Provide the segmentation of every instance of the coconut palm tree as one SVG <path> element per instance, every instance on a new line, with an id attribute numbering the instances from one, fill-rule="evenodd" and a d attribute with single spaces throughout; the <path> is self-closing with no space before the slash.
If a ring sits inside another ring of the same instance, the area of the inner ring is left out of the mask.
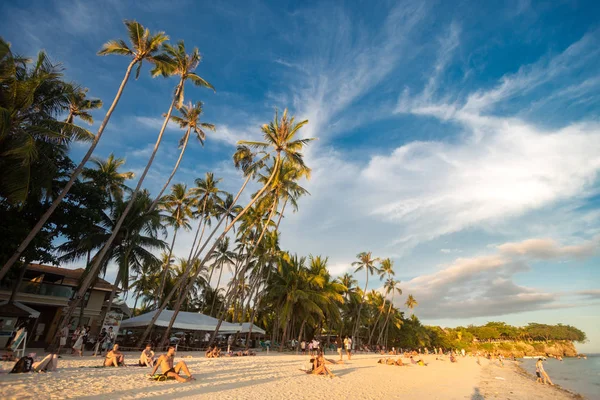
<path id="1" fill-rule="evenodd" d="M 411 293 L 409 294 L 405 303 L 406 306 L 411 310 L 411 314 L 412 314 L 414 309 L 418 304 L 418 303 Z"/>
<path id="2" fill-rule="evenodd" d="M 397 293 L 402 296 L 402 291 L 399 286 L 400 282 L 394 279 L 390 276 L 386 281 L 385 288 L 386 296 L 392 293 L 392 298 L 389 305 L 388 311 L 386 315 L 386 318 L 378 336 L 378 343 L 380 343 L 387 326 L 391 314 L 392 316 L 392 310 L 394 298 L 394 295 Z"/>
<path id="3" fill-rule="evenodd" d="M 168 122 L 171 116 L 172 111 L 175 106 L 181 106 L 183 101 L 184 85 L 188 80 L 197 86 L 202 86 L 214 89 L 210 84 L 193 72 L 199 64 L 201 58 L 196 47 L 190 55 L 187 55 L 183 41 L 179 41 L 177 47 L 170 46 L 169 44 L 163 44 L 163 49 L 165 53 L 165 62 L 160 64 L 156 64 L 152 72 L 153 76 L 163 75 L 164 76 L 178 76 L 179 78 L 171 104 L 167 112 L 162 126 L 159 132 L 153 149 L 145 168 L 140 177 L 136 186 L 131 195 L 130 203 L 125 209 L 120 219 L 117 223 L 116 229 L 111 237 L 99 253 L 100 257 L 92 264 L 90 276 L 85 278 L 81 286 L 88 288 L 93 276 L 98 270 L 100 261 L 106 253 L 117 232 L 131 208 L 136 197 L 140 191 L 145 178 L 153 162 L 160 145 Z M 81 290 L 76 294 L 76 298 L 83 297 Z M 74 307 L 71 305 L 67 311 L 66 316 L 70 311 Z"/>
<path id="4" fill-rule="evenodd" d="M 222 275 L 223 270 L 227 264 L 230 266 L 234 264 L 236 256 L 234 252 L 230 250 L 230 237 L 225 237 L 219 244 L 216 250 L 213 254 L 211 258 L 213 262 L 211 269 L 211 276 L 214 269 L 217 268 L 220 270 L 219 275 L 217 283 L 214 289 L 218 290 L 220 283 Z M 216 299 L 216 295 L 211 306 L 210 315 L 212 315 Z M 210 279 L 209 284 L 210 286 Z"/>
<path id="5" fill-rule="evenodd" d="M 166 67 L 170 60 L 164 57 L 159 51 L 162 44 L 168 40 L 168 36 L 163 32 L 152 34 L 140 24 L 135 21 L 125 21 L 131 43 L 130 47 L 122 40 L 112 40 L 103 45 L 98 55 L 124 55 L 132 58 L 126 70 L 125 75 L 118 89 L 114 99 L 96 133 L 88 150 L 79 164 L 73 171 L 69 180 L 51 205 L 31 231 L 19 246 L 13 255 L 4 265 L 0 271 L 0 279 L 2 279 L 11 266 L 17 261 L 24 250 L 38 233 L 69 191 L 77 178 L 83 170 L 85 165 L 91 157 L 119 101 L 133 69 L 137 64 L 136 79 L 139 75 L 143 61 L 147 61 L 162 69 Z"/>
<path id="6" fill-rule="evenodd" d="M 103 104 L 101 100 L 97 99 L 90 99 L 86 98 L 88 89 L 77 86 L 73 86 L 68 94 L 68 114 L 65 122 L 68 124 L 73 124 L 75 116 L 91 125 L 93 124 L 93 117 L 88 111 L 101 108 Z"/>
<path id="7" fill-rule="evenodd" d="M 274 167 L 270 178 L 241 211 L 231 223 L 227 225 L 221 234 L 204 256 L 202 264 L 212 255 L 219 241 L 223 239 L 236 223 L 269 188 L 274 179 L 280 163 L 285 160 L 290 161 L 296 169 L 306 174 L 310 172 L 303 159 L 302 150 L 313 138 L 297 139 L 296 135 L 303 126 L 307 124 L 308 120 L 296 123 L 294 117 L 289 118 L 286 109 L 280 120 L 277 111 L 274 120 L 270 124 L 266 124 L 262 127 L 264 142 L 246 141 L 241 141 L 237 144 L 244 146 L 249 146 L 261 150 L 264 154 L 272 156 Z M 247 168 L 247 178 L 234 200 L 234 204 L 242 193 L 250 177 L 255 171 L 251 165 L 261 165 L 265 157 L 261 158 L 258 162 L 253 161 L 246 147 L 241 147 L 234 156 L 234 161 L 243 167 Z M 224 219 L 222 218 L 201 248 L 196 253 L 195 257 L 201 254 Z M 213 340 L 223 319 L 221 317 L 213 335 Z M 178 311 L 177 306 L 171 320 L 171 326 L 175 319 Z M 160 313 L 156 313 L 152 325 Z M 181 279 L 179 284 L 183 284 Z"/>
<path id="8" fill-rule="evenodd" d="M 380 267 L 378 273 L 381 279 L 387 276 L 388 279 L 395 275 L 395 271 L 393 269 L 393 262 L 390 258 L 386 258 L 380 262 Z M 370 344 L 376 328 L 384 310 L 382 307 L 370 333 L 368 343 Z M 389 293 L 389 292 L 385 294 L 387 295 Z"/>
<path id="9" fill-rule="evenodd" d="M 187 230 L 191 229 L 189 221 L 192 216 L 190 192 L 187 189 L 187 185 L 179 183 L 172 186 L 170 194 L 164 197 L 161 201 L 161 208 L 169 213 L 165 216 L 166 223 L 173 228 L 173 236 L 166 260 L 169 261 L 171 258 L 178 231 L 181 229 Z M 155 301 L 156 305 L 159 301 L 166 283 L 170 263 L 163 264 L 163 271 L 158 292 L 156 292 Z"/>
<path id="10" fill-rule="evenodd" d="M 362 309 L 366 294 L 368 285 L 369 277 L 371 275 L 378 271 L 378 269 L 375 265 L 375 263 L 380 260 L 377 258 L 373 258 L 371 252 L 362 252 L 357 255 L 358 261 L 352 263 L 352 266 L 356 266 L 355 273 L 360 271 L 364 269 L 366 273 L 366 278 L 365 287 L 363 291 L 362 299 L 359 305 L 357 319 L 354 330 L 353 335 L 355 338 L 359 332 L 360 323 L 361 319 L 361 309 Z"/>
<path id="11" fill-rule="evenodd" d="M 109 303 L 110 305 L 119 284 L 124 290 L 128 290 L 129 274 L 131 270 L 142 270 L 144 265 L 151 265 L 158 264 L 159 260 L 153 255 L 152 251 L 166 249 L 166 243 L 159 239 L 158 235 L 163 232 L 159 211 L 147 212 L 152 201 L 145 190 L 136 200 L 124 224 L 122 224 L 116 237 L 100 264 L 102 270 L 106 270 L 110 261 L 117 262 L 118 270 Z M 74 241 L 65 242 L 56 249 L 62 255 L 60 260 L 67 262 L 75 261 L 103 247 L 112 235 L 117 223 L 127 206 L 125 202 L 117 201 L 114 208 L 108 212 L 104 212 L 102 221 L 93 231 L 89 232 L 87 237 Z M 97 253 L 94 258 L 100 257 Z M 90 275 L 89 269 L 86 275 Z"/>
<path id="12" fill-rule="evenodd" d="M 116 201 L 122 201 L 124 192 L 129 189 L 125 184 L 125 181 L 134 177 L 134 172 L 120 172 L 119 170 L 125 163 L 125 159 L 121 158 L 117 158 L 111 153 L 106 160 L 95 158 L 91 160 L 95 167 L 94 169 L 85 169 L 81 175 L 88 180 L 93 181 L 95 185 L 99 186 L 107 196 L 109 205 L 111 205 Z"/>
<path id="13" fill-rule="evenodd" d="M 191 102 L 187 105 L 182 106 L 179 110 L 181 117 L 175 116 L 171 116 L 171 120 L 178 124 L 180 128 L 185 129 L 185 133 L 180 142 L 181 151 L 174 167 L 167 181 L 159 193 L 154 203 L 151 208 L 155 207 L 159 198 L 160 198 L 168 186 L 178 169 L 188 144 L 189 138 L 192 130 L 199 142 L 203 145 L 206 138 L 205 130 L 215 131 L 215 125 L 208 123 L 200 122 L 199 118 L 203 111 L 202 102 L 198 102 L 193 106 Z"/>
<path id="14" fill-rule="evenodd" d="M 188 259 L 191 259 L 195 253 L 197 244 L 200 246 L 206 225 L 210 223 L 210 213 L 219 199 L 219 194 L 225 193 L 217 187 L 222 179 L 220 178 L 215 179 L 213 172 L 207 172 L 204 179 L 198 177 L 195 181 L 196 187 L 191 189 L 191 193 L 194 198 L 194 203 L 197 209 L 195 215 L 199 217 L 199 221 Z M 200 233 L 200 237 L 198 238 L 199 233 Z"/>

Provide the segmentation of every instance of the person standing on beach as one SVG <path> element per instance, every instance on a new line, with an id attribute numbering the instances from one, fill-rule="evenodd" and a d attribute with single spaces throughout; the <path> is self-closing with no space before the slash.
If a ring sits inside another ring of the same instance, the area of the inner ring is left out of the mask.
<path id="1" fill-rule="evenodd" d="M 60 331 L 59 336 L 59 347 L 57 353 L 58 354 L 60 354 L 61 348 L 64 346 L 66 346 L 67 338 L 69 334 L 69 330 L 68 326 L 66 326 Z"/>
<path id="2" fill-rule="evenodd" d="M 545 370 L 543 364 L 543 359 L 541 358 L 540 357 L 536 363 L 536 375 L 538 375 L 538 381 L 541 382 L 542 377 L 544 382 L 542 383 L 547 384 L 548 381 L 551 386 L 555 386 L 554 385 L 549 376 Z M 541 373 L 541 378 L 537 373 L 539 372 L 540 375 Z"/>
<path id="3" fill-rule="evenodd" d="M 342 341 L 340 337 L 336 337 L 335 344 L 340 358 L 339 359 L 341 362 L 343 359 L 343 350 Z"/>
<path id="4" fill-rule="evenodd" d="M 305 355 L 306 353 L 306 342 L 303 340 L 302 340 L 300 345 L 301 349 L 302 355 Z"/>
<path id="5" fill-rule="evenodd" d="M 348 357 L 348 360 L 351 360 L 352 344 L 352 339 L 348 337 L 347 336 L 344 342 L 346 348 L 346 352 Z"/>

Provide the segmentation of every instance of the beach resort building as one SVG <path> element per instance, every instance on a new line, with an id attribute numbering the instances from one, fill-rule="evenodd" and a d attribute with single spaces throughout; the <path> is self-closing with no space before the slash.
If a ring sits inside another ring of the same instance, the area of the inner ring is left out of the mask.
<path id="1" fill-rule="evenodd" d="M 26 323 L 28 335 L 28 347 L 46 347 L 53 341 L 62 312 L 75 292 L 85 269 L 69 269 L 46 265 L 29 264 L 21 282 L 13 304 L 7 304 L 14 286 L 14 280 L 4 279 L 0 284 L 0 319 L 3 325 L 0 329 L 0 347 L 5 342 L 4 333 L 10 332 L 16 323 Z M 113 285 L 99 277 L 93 287 L 85 296 L 83 304 L 83 317 L 80 324 L 91 326 L 93 333 L 99 325 L 102 309 L 107 306 L 107 302 Z M 77 307 L 71 325 L 78 323 L 81 310 Z M 71 330 L 75 330 L 75 326 L 70 326 Z"/>

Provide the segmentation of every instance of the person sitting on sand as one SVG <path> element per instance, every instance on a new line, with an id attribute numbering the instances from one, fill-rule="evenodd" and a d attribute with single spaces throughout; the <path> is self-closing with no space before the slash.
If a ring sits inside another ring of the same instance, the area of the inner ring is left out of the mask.
<path id="1" fill-rule="evenodd" d="M 456 356 L 455 358 L 454 353 L 451 353 L 450 358 L 451 363 L 456 363 L 457 361 Z"/>
<path id="2" fill-rule="evenodd" d="M 150 375 L 150 376 L 154 376 L 156 370 L 160 367 L 163 375 L 168 378 L 173 378 L 180 382 L 188 382 L 195 379 L 192 375 L 184 361 L 180 361 L 174 366 L 175 346 L 169 346 L 167 353 L 159 357 Z M 189 378 L 184 378 L 179 374 L 182 370 Z"/>
<path id="3" fill-rule="evenodd" d="M 115 367 L 124 366 L 124 356 L 119 350 L 119 345 L 115 344 L 112 349 L 107 354 L 105 358 L 104 365 L 104 366 L 108 367 L 113 366 Z"/>
<path id="4" fill-rule="evenodd" d="M 217 348 L 219 347 L 215 345 L 211 350 L 210 346 L 206 352 L 205 351 L 205 356 L 208 358 L 219 358 L 220 356 L 220 348 Z"/>
<path id="5" fill-rule="evenodd" d="M 317 356 L 311 359 L 312 365 L 312 370 L 306 372 L 316 375 L 323 375 L 332 377 L 336 376 L 325 366 L 326 362 L 332 362 L 325 359 L 321 351 Z"/>
<path id="6" fill-rule="evenodd" d="M 154 365 L 154 357 L 155 353 L 152 351 L 151 344 L 147 344 L 145 349 L 142 352 L 140 356 L 139 363 L 140 366 L 144 366 L 153 367 Z"/>

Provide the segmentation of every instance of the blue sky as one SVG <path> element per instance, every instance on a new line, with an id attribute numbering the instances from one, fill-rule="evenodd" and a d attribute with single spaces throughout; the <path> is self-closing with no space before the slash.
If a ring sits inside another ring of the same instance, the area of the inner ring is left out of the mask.
<path id="1" fill-rule="evenodd" d="M 405 294 L 412 293 L 419 302 L 416 313 L 427 323 L 451 326 L 500 320 L 519 325 L 529 322 L 566 323 L 583 328 L 591 339 L 581 351 L 600 351 L 600 256 L 600 120 L 600 4 L 595 1 L 532 2 L 523 0 L 498 3 L 425 1 L 389 2 L 314 2 L 208 1 L 69 2 L 55 1 L 3 2 L 0 6 L 0 33 L 19 54 L 32 55 L 42 48 L 65 66 L 67 76 L 89 88 L 91 95 L 110 103 L 128 62 L 122 57 L 99 57 L 94 54 L 106 40 L 126 37 L 122 19 L 135 19 L 154 30 L 164 30 L 174 41 L 183 39 L 188 47 L 198 46 L 204 58 L 197 72 L 215 86 L 217 93 L 188 87 L 185 100 L 205 102 L 205 121 L 217 124 L 218 132 L 210 135 L 204 148 L 193 142 L 175 179 L 189 184 L 208 170 L 223 178 L 224 189 L 235 192 L 241 181 L 230 161 L 236 140 L 259 138 L 259 126 L 272 118 L 274 109 L 288 107 L 297 117 L 310 119 L 302 135 L 318 138 L 306 155 L 314 176 L 305 185 L 312 195 L 301 200 L 299 212 L 287 216 L 282 224 L 282 245 L 293 252 L 329 255 L 332 274 L 348 272 L 357 253 L 368 250 L 380 257 L 392 257 Z M 111 152 L 126 158 L 128 168 L 139 173 L 146 162 L 175 80 L 151 79 L 146 69 L 138 81 L 131 81 L 95 154 L 104 158 Z M 156 193 L 178 155 L 177 142 L 183 132 L 172 126 L 145 185 Z M 182 254 L 192 239 L 184 234 L 175 249 Z M 75 147 L 73 157 L 80 157 L 84 146 Z"/>

